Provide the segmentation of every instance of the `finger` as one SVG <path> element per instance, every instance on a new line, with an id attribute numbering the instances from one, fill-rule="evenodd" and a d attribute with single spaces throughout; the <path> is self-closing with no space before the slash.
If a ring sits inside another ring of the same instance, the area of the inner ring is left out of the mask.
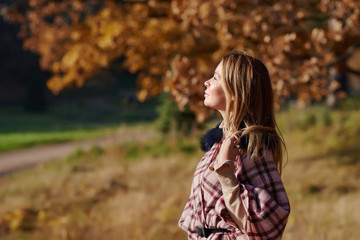
<path id="1" fill-rule="evenodd" d="M 237 137 L 233 136 L 229 139 L 231 142 L 231 146 L 235 148 L 239 148 L 240 147 L 239 143 L 239 139 Z"/>

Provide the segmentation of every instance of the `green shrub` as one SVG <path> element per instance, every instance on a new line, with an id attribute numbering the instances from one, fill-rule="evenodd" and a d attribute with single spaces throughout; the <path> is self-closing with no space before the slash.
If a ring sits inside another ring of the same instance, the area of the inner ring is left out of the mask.
<path id="1" fill-rule="evenodd" d="M 200 128 L 203 126 L 197 123 L 196 120 L 195 114 L 191 111 L 187 105 L 183 111 L 179 110 L 174 100 L 171 99 L 169 93 L 162 93 L 160 97 L 160 103 L 157 108 L 158 115 L 157 124 L 158 128 L 164 133 L 168 133 L 173 130 L 183 133 L 186 136 L 190 134 L 193 129 Z"/>
<path id="2" fill-rule="evenodd" d="M 102 155 L 104 153 L 104 149 L 101 147 L 97 145 L 95 145 L 91 147 L 90 151 L 96 155 Z"/>
<path id="3" fill-rule="evenodd" d="M 136 144 L 127 143 L 124 147 L 125 147 L 125 159 L 136 159 L 140 158 L 141 154 L 141 147 L 140 147 Z"/>
<path id="4" fill-rule="evenodd" d="M 359 110 L 360 108 L 360 95 L 358 94 L 354 94 L 349 96 L 343 100 L 339 101 L 337 108 L 339 109 L 346 110 Z"/>
<path id="5" fill-rule="evenodd" d="M 186 142 L 188 141 L 180 140 L 178 146 L 179 144 L 179 147 L 180 151 L 186 153 L 190 154 L 195 152 L 197 149 L 198 148 L 197 145 L 190 143 L 192 142 Z"/>
<path id="6" fill-rule="evenodd" d="M 320 114 L 318 123 L 322 126 L 327 127 L 332 125 L 332 120 L 330 110 L 329 111 L 328 109 L 324 111 Z"/>
<path id="7" fill-rule="evenodd" d="M 79 158 L 80 157 L 86 154 L 86 152 L 81 148 L 76 148 L 72 153 L 67 156 L 67 160 L 70 161 L 72 161 Z"/>

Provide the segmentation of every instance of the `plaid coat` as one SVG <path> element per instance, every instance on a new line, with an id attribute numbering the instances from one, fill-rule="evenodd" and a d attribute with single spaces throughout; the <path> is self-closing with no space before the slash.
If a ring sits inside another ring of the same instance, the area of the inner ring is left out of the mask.
<path id="1" fill-rule="evenodd" d="M 218 163 L 217 157 L 222 142 L 214 144 L 210 150 L 206 153 L 199 163 L 195 172 L 191 189 L 191 194 L 179 221 L 179 226 L 188 233 L 188 239 L 203 239 L 196 234 L 196 226 L 211 228 L 225 228 L 231 230 L 231 233 L 213 233 L 206 239 L 210 240 L 251 239 L 280 239 L 284 230 L 290 210 L 289 202 L 279 174 L 274 163 L 271 151 L 267 152 L 263 158 L 252 160 L 245 155 L 239 154 L 235 161 L 235 167 L 234 172 L 235 176 L 238 181 L 238 196 L 235 196 L 235 201 L 240 201 L 245 211 L 245 219 L 234 221 L 227 207 L 219 177 L 216 171 L 212 171 L 213 167 Z M 235 222 L 243 221 L 243 227 L 239 227 Z"/>

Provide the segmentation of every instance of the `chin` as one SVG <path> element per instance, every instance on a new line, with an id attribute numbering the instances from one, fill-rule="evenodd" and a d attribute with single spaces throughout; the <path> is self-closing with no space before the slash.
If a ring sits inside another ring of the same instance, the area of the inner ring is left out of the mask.
<path id="1" fill-rule="evenodd" d="M 205 104 L 204 105 L 209 108 L 214 109 L 216 110 L 217 109 L 212 106 Z"/>
<path id="2" fill-rule="evenodd" d="M 211 108 L 211 107 L 206 101 L 205 99 L 204 101 L 204 105 L 207 107 Z"/>

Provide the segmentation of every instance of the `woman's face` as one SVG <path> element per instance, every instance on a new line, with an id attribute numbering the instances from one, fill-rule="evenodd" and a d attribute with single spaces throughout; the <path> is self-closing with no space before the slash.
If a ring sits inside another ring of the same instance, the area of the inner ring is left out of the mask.
<path id="1" fill-rule="evenodd" d="M 206 88 L 204 96 L 205 96 L 204 105 L 211 108 L 215 109 L 219 111 L 225 111 L 226 109 L 226 102 L 225 93 L 222 86 L 221 82 L 222 76 L 222 62 L 220 62 L 217 67 L 216 69 L 213 77 L 205 82 L 204 85 L 205 83 Z"/>

